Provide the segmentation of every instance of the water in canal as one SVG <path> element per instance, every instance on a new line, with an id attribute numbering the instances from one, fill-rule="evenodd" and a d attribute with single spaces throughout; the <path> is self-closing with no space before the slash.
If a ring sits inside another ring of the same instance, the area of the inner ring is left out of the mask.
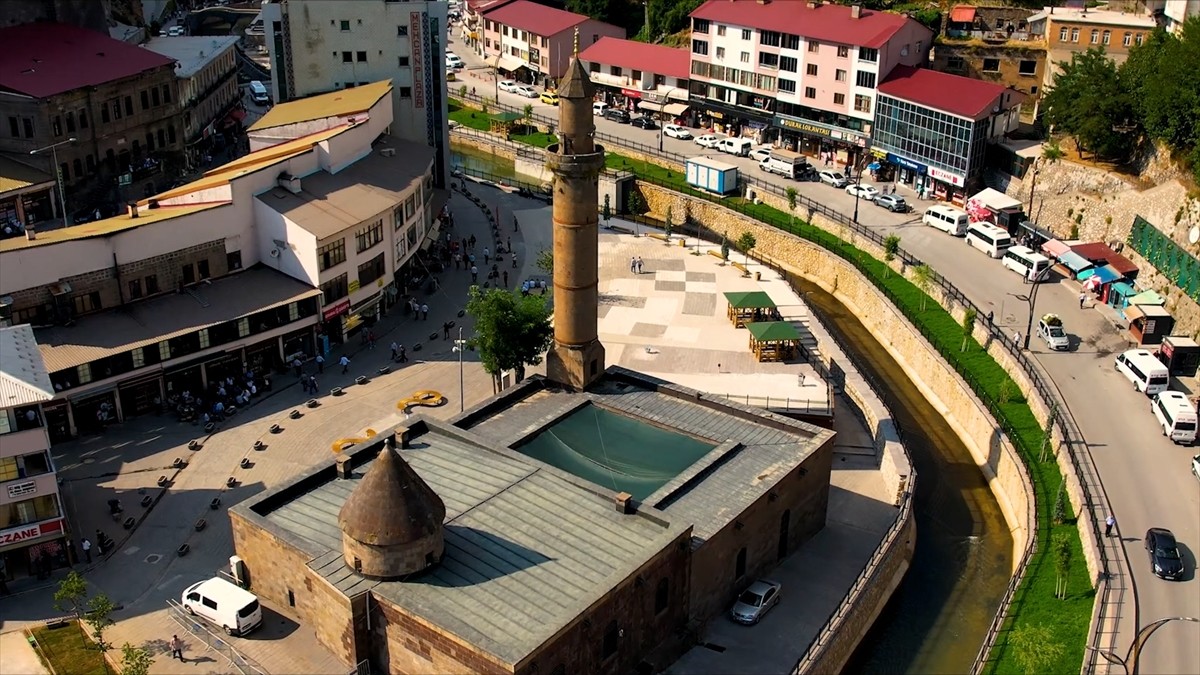
<path id="1" fill-rule="evenodd" d="M 845 670 L 850 673 L 968 673 L 1002 597 L 1012 571 L 1012 540 L 997 502 L 965 446 L 887 352 L 849 311 L 827 292 L 803 281 L 801 287 L 809 302 L 829 319 L 827 327 L 847 350 L 859 355 L 859 364 L 882 388 L 880 394 L 896 417 L 919 477 L 915 497 L 917 539 L 912 568 Z M 508 177 L 518 177 L 512 163 L 489 153 L 454 148 L 453 164 Z"/>

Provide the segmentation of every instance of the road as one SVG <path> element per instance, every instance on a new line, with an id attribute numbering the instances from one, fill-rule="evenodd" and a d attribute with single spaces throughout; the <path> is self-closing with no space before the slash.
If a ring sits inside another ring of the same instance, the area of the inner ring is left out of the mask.
<path id="1" fill-rule="evenodd" d="M 1049 352 L 1040 341 L 1031 341 L 1031 351 L 1054 381 L 1087 441 L 1115 516 L 1137 589 L 1138 611 L 1136 619 L 1142 626 L 1161 617 L 1200 616 L 1200 590 L 1196 581 L 1197 553 L 1200 549 L 1200 488 L 1188 468 L 1194 449 L 1177 446 L 1163 437 L 1145 396 L 1133 391 L 1130 383 L 1113 369 L 1113 355 L 1132 346 L 1127 334 L 1101 311 L 1079 308 L 1079 285 L 1056 276 L 1038 291 L 1036 313 L 1056 312 L 1063 317 L 1067 332 L 1075 338 L 1069 352 Z M 919 214 L 927 203 L 901 188 L 900 193 L 914 205 L 913 214 L 894 214 L 867 203 L 860 204 L 859 222 L 880 232 L 900 235 L 902 247 L 934 268 L 1009 331 L 1025 331 L 1029 310 L 1025 299 L 1030 287 L 1016 274 L 955 238 L 921 224 Z M 1159 630 L 1143 655 L 1142 673 L 1200 673 L 1200 635 L 1195 624 L 1174 622 Z M 795 187 L 799 193 L 848 215 L 854 212 L 854 198 L 830 186 L 764 175 L 751 160 L 706 150 L 689 141 L 664 138 L 663 150 L 681 155 L 718 155 L 747 172 L 777 185 Z M 1189 575 L 1180 583 L 1154 578 L 1141 542 L 1148 527 L 1166 527 L 1176 533 Z M 465 84 L 485 95 L 494 95 L 492 75 L 477 56 L 461 48 L 455 52 L 467 62 L 461 82 L 451 83 L 451 90 Z M 597 118 L 597 131 L 651 146 L 658 143 L 658 133 Z M 553 106 L 500 91 L 500 103 L 520 108 L 532 103 L 536 115 L 556 116 Z M 1137 627 L 1132 619 L 1122 621 L 1118 643 L 1122 651 L 1131 643 Z"/>

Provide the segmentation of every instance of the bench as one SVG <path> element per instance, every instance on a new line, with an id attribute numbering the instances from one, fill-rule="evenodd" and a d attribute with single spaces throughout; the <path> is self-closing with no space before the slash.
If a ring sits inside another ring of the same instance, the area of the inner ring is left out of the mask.
<path id="1" fill-rule="evenodd" d="M 629 228 L 619 225 L 609 225 L 605 228 L 619 233 L 628 234 L 635 234 L 634 231 Z"/>
<path id="2" fill-rule="evenodd" d="M 723 263 L 725 262 L 725 259 L 719 251 L 715 250 L 707 250 L 707 254 L 716 258 Z"/>
<path id="3" fill-rule="evenodd" d="M 669 238 L 664 234 L 652 232 L 646 234 L 646 236 L 666 242 L 669 242 Z"/>
<path id="4" fill-rule="evenodd" d="M 731 265 L 742 272 L 742 277 L 747 277 L 751 275 L 744 265 L 740 263 L 732 262 Z"/>

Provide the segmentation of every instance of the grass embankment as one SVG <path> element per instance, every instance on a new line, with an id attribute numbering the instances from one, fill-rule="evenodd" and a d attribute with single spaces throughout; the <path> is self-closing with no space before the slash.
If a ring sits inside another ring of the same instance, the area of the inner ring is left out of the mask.
<path id="1" fill-rule="evenodd" d="M 106 665 L 105 659 L 93 640 L 84 633 L 76 621 L 72 621 L 58 628 L 38 627 L 30 630 L 40 649 L 39 657 L 48 662 L 49 669 L 59 674 L 80 675 L 107 675 L 111 672 Z"/>
<path id="2" fill-rule="evenodd" d="M 1001 674 L 1025 672 L 1007 641 L 1011 630 L 1019 625 L 1040 626 L 1051 632 L 1060 652 L 1054 661 L 1046 664 L 1047 673 L 1079 672 L 1095 594 L 1085 562 L 1074 517 L 1070 512 L 1062 524 L 1053 523 L 1054 500 L 1063 477 L 1053 456 L 1044 462 L 1038 460 L 1044 432 L 1009 374 L 972 338 L 963 352 L 963 328 L 951 314 L 908 279 L 896 273 L 883 262 L 830 233 L 765 204 L 755 204 L 739 198 L 718 199 L 687 186 L 684 173 L 610 152 L 606 161 L 609 168 L 629 170 L 641 177 L 697 198 L 716 201 L 764 223 L 809 240 L 852 263 L 895 304 L 966 381 L 995 416 L 1024 460 L 1037 496 L 1037 521 L 1038 549 L 1031 558 L 1025 577 L 1013 597 L 1008 621 L 993 650 L 989 671 Z M 1050 551 L 1051 538 L 1060 532 L 1068 538 L 1072 552 L 1065 600 L 1054 597 L 1057 575 Z M 466 126 L 488 132 L 490 123 L 486 115 L 452 100 L 450 117 Z M 545 148 L 548 136 L 544 133 L 511 136 L 513 140 Z"/>

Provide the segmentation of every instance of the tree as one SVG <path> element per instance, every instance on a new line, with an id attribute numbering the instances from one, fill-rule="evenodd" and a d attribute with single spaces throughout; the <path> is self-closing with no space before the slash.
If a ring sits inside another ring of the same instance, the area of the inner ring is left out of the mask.
<path id="1" fill-rule="evenodd" d="M 468 87 L 464 84 L 459 87 L 458 92 L 461 98 L 466 98 L 468 91 Z"/>
<path id="2" fill-rule="evenodd" d="M 1057 140 L 1052 140 L 1042 146 L 1041 160 L 1045 163 L 1054 164 L 1061 160 L 1066 155 Z"/>
<path id="3" fill-rule="evenodd" d="M 121 675 L 149 675 L 153 660 L 151 654 L 147 649 L 134 646 L 127 642 L 122 645 Z"/>
<path id="4" fill-rule="evenodd" d="M 966 352 L 970 341 L 977 318 L 977 310 L 973 308 L 967 308 L 964 312 L 961 325 L 963 330 L 963 341 L 960 351 Z"/>
<path id="5" fill-rule="evenodd" d="M 478 351 L 483 367 L 493 378 L 494 389 L 499 390 L 501 372 L 509 370 L 515 371 L 517 381 L 523 380 L 526 366 L 539 365 L 552 342 L 553 332 L 550 322 L 550 310 L 545 296 L 525 295 L 503 289 L 492 289 L 485 292 L 473 285 L 470 290 L 466 311 L 475 319 L 475 336 L 467 342 L 469 347 Z"/>
<path id="6" fill-rule="evenodd" d="M 744 254 L 746 263 L 748 264 L 749 253 L 757 244 L 754 234 L 748 231 L 744 231 L 739 237 L 736 243 L 737 248 Z"/>
<path id="7" fill-rule="evenodd" d="M 628 212 L 634 215 L 641 215 L 645 213 L 647 209 L 644 197 L 635 187 L 629 193 L 627 203 Z"/>
<path id="8" fill-rule="evenodd" d="M 671 206 L 668 206 L 666 211 L 664 223 L 664 232 L 669 243 L 673 228 L 673 211 Z"/>
<path id="9" fill-rule="evenodd" d="M 1051 552 L 1053 557 L 1056 574 L 1055 598 L 1066 599 L 1067 593 L 1068 578 L 1072 557 L 1072 549 L 1071 542 L 1066 532 L 1056 532 L 1051 539 Z"/>
<path id="10" fill-rule="evenodd" d="M 533 131 L 532 120 L 534 109 L 532 104 L 526 104 L 523 108 L 522 112 L 525 126 L 526 126 L 526 133 L 532 133 Z"/>
<path id="11" fill-rule="evenodd" d="M 85 635 L 83 631 L 82 622 L 87 606 L 87 600 L 89 593 L 86 580 L 75 571 L 71 571 L 64 579 L 60 581 L 53 597 L 54 607 L 59 611 L 70 612 L 76 619 L 79 625 L 81 641 L 86 644 Z"/>
<path id="12" fill-rule="evenodd" d="M 1072 55 L 1071 61 L 1058 63 L 1062 71 L 1043 100 L 1047 122 L 1060 130 L 1073 135 L 1080 149 L 1104 158 L 1124 158 L 1132 148 L 1136 129 L 1122 129 L 1127 124 L 1136 124 L 1135 111 L 1129 94 L 1121 83 L 1116 64 L 1100 48 Z"/>
<path id="13" fill-rule="evenodd" d="M 1014 657 L 1023 673 L 1040 673 L 1049 672 L 1050 668 L 1063 655 L 1063 649 L 1052 630 L 1042 625 L 1022 623 L 1017 625 L 1009 635 L 1008 644 L 1014 651 Z"/>
<path id="14" fill-rule="evenodd" d="M 1039 461 L 1044 462 L 1049 458 L 1053 445 L 1053 432 L 1057 419 L 1058 413 L 1057 402 L 1051 401 L 1050 407 L 1039 455 Z"/>
<path id="15" fill-rule="evenodd" d="M 554 266 L 553 251 L 548 249 L 542 249 L 537 253 L 536 264 L 537 268 L 549 275 L 553 275 Z"/>
<path id="16" fill-rule="evenodd" d="M 785 192 L 787 201 L 787 205 L 790 213 L 790 229 L 794 231 L 794 213 L 797 206 L 797 199 L 798 193 L 796 188 L 788 186 Z"/>
<path id="17" fill-rule="evenodd" d="M 898 235 L 890 234 L 884 239 L 884 255 L 885 261 L 890 262 L 895 259 L 898 252 L 901 239 Z"/>
<path id="18" fill-rule="evenodd" d="M 1122 83 L 1126 87 L 1137 110 L 1139 120 L 1150 138 L 1164 142 L 1176 151 L 1190 154 L 1194 175 L 1200 179 L 1200 71 L 1194 65 L 1200 62 L 1200 18 L 1194 17 L 1185 22 L 1177 35 L 1156 29 L 1143 44 L 1134 47 L 1119 71 Z"/>
<path id="19" fill-rule="evenodd" d="M 929 292 L 932 281 L 932 271 L 927 264 L 923 263 L 913 268 L 913 282 L 921 292 L 920 305 L 921 312 L 925 311 Z"/>
<path id="20" fill-rule="evenodd" d="M 605 193 L 602 208 L 602 216 L 606 224 L 611 220 L 612 212 L 611 210 L 610 195 Z"/>
<path id="21" fill-rule="evenodd" d="M 104 640 L 104 631 L 115 622 L 111 618 L 112 612 L 116 609 L 115 605 L 105 593 L 100 593 L 90 599 L 84 619 L 93 632 L 98 649 L 103 653 L 108 651 L 113 647 Z"/>

